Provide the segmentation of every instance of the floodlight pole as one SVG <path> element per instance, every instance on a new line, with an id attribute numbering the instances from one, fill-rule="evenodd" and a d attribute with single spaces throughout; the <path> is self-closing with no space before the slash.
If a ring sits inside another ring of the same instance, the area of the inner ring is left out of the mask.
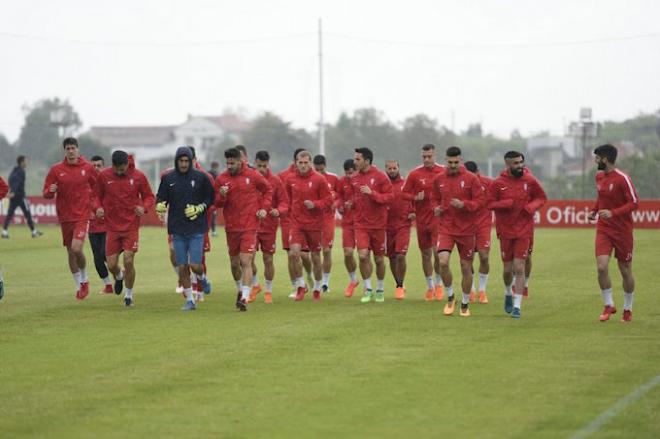
<path id="1" fill-rule="evenodd" d="M 323 77 L 323 63 L 322 30 L 322 19 L 318 18 L 318 44 L 319 66 L 319 121 L 318 125 L 319 147 L 319 154 L 325 155 L 324 110 L 324 100 Z"/>

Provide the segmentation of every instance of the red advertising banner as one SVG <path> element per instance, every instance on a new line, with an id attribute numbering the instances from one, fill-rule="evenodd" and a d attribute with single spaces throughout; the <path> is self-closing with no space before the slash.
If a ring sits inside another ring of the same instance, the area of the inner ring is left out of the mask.
<path id="1" fill-rule="evenodd" d="M 536 213 L 535 220 L 536 227 L 563 228 L 591 228 L 595 225 L 587 219 L 588 213 L 594 204 L 594 200 L 550 200 Z M 660 200 L 640 200 L 639 206 L 632 214 L 635 228 L 654 229 L 660 229 Z M 28 197 L 30 210 L 34 220 L 39 224 L 54 224 L 58 222 L 54 199 L 47 199 L 40 197 Z M 163 226 L 152 208 L 142 220 L 142 225 Z M 21 210 L 17 208 L 13 220 L 13 224 L 23 224 L 25 220 Z M 9 204 L 9 199 L 4 199 L 0 211 L 0 221 L 4 221 Z M 219 215 L 217 223 L 222 225 L 222 215 Z"/>

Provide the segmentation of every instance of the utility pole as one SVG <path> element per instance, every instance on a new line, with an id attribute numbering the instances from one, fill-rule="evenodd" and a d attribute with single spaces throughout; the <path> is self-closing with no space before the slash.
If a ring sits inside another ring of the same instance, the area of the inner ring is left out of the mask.
<path id="1" fill-rule="evenodd" d="M 319 147 L 319 154 L 325 155 L 325 142 L 324 109 L 324 99 L 323 76 L 323 63 L 322 30 L 322 19 L 318 18 L 318 44 L 319 66 L 319 120 L 318 125 Z"/>
<path id="2" fill-rule="evenodd" d="M 581 197 L 583 200 L 586 196 L 586 184 L 587 162 L 587 157 L 590 156 L 588 150 L 588 140 L 592 139 L 597 137 L 598 127 L 599 126 L 592 121 L 592 108 L 581 108 L 579 122 L 572 122 L 569 126 L 569 133 L 580 140 L 580 146 L 582 166 L 581 173 Z"/>

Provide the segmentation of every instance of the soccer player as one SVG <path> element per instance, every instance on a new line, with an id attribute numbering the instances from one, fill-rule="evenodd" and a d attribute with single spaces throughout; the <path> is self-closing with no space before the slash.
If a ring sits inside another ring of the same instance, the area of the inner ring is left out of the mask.
<path id="1" fill-rule="evenodd" d="M 260 221 L 259 229 L 257 235 L 257 250 L 261 249 L 264 266 L 265 290 L 264 299 L 265 303 L 272 304 L 272 287 L 275 271 L 273 258 L 276 248 L 276 238 L 279 219 L 282 215 L 286 214 L 288 210 L 288 201 L 284 187 L 279 177 L 272 173 L 269 164 L 270 156 L 267 151 L 259 151 L 256 153 L 254 165 L 256 169 L 261 175 L 265 177 L 272 189 L 272 196 L 271 207 L 267 216 Z M 256 289 L 253 285 L 248 299 L 248 303 L 253 302 L 256 298 L 257 294 L 261 291 L 261 287 L 257 282 Z M 256 267 L 253 259 L 253 277 L 257 275 Z"/>
<path id="2" fill-rule="evenodd" d="M 25 192 L 25 180 L 26 176 L 27 160 L 24 155 L 17 156 L 17 164 L 12 170 L 9 177 L 9 184 L 10 190 L 8 194 L 9 201 L 9 205 L 1 236 L 6 239 L 9 238 L 8 229 L 10 223 L 14 216 L 16 208 L 21 209 L 31 232 L 33 238 L 40 237 L 43 233 L 36 229 L 29 208 L 29 204 Z"/>
<path id="3" fill-rule="evenodd" d="M 356 274 L 357 266 L 354 255 L 354 251 L 356 246 L 354 230 L 354 214 L 352 200 L 351 182 L 350 178 L 355 171 L 354 159 L 348 159 L 344 161 L 343 167 L 345 175 L 339 179 L 337 194 L 337 209 L 342 216 L 341 220 L 342 234 L 342 244 L 344 256 L 344 264 L 349 275 L 350 279 L 349 283 L 344 292 L 344 296 L 348 298 L 352 297 L 355 288 L 360 284 Z"/>
<path id="4" fill-rule="evenodd" d="M 425 294 L 425 300 L 430 301 L 434 300 L 441 301 L 443 297 L 442 283 L 440 272 L 438 256 L 436 252 L 437 236 L 437 219 L 434 215 L 431 197 L 432 193 L 433 182 L 438 175 L 444 172 L 444 167 L 436 163 L 436 153 L 434 144 L 424 144 L 421 151 L 422 165 L 411 171 L 406 179 L 402 194 L 405 199 L 414 202 L 416 219 L 417 238 L 422 257 L 422 266 L 427 285 L 427 290 Z M 435 282 L 433 275 L 435 270 Z"/>
<path id="5" fill-rule="evenodd" d="M 400 193 L 406 181 L 400 176 L 399 163 L 395 160 L 388 160 L 386 163 L 386 172 L 392 185 L 393 195 L 388 211 L 387 231 L 386 232 L 387 253 L 390 263 L 390 268 L 396 283 L 395 299 L 400 300 L 404 299 L 405 293 L 404 281 L 406 272 L 406 256 L 409 244 L 411 227 L 413 221 L 415 217 L 414 208 L 411 202 L 403 198 Z"/>
<path id="6" fill-rule="evenodd" d="M 310 256 L 308 248 L 303 248 L 300 254 L 301 261 L 297 261 L 291 257 L 289 241 L 290 235 L 290 224 L 289 213 L 280 217 L 282 248 L 287 252 L 288 260 L 288 268 L 292 289 L 288 297 L 294 300 L 297 295 L 298 282 L 296 276 L 296 268 L 298 263 L 302 263 L 304 269 L 307 274 L 308 283 L 312 285 L 312 276 L 311 274 L 312 268 Z M 293 160 L 289 166 L 284 170 L 277 174 L 285 188 L 289 177 L 295 174 L 297 169 L 297 154 L 305 149 L 299 148 L 293 152 Z"/>
<path id="7" fill-rule="evenodd" d="M 0 176 L 0 200 L 1 200 L 6 196 L 9 191 L 9 187 L 6 181 Z M 4 296 L 4 280 L 2 272 L 0 270 L 0 301 Z"/>
<path id="8" fill-rule="evenodd" d="M 598 281 L 605 306 L 603 311 L 599 317 L 600 321 L 606 321 L 617 311 L 612 296 L 612 284 L 609 274 L 609 263 L 613 249 L 623 281 L 624 302 L 622 322 L 632 322 L 632 314 L 633 296 L 635 283 L 632 271 L 633 247 L 634 245 L 632 211 L 636 209 L 638 204 L 638 196 L 635 188 L 629 176 L 620 170 L 616 168 L 617 148 L 610 144 L 598 146 L 594 151 L 598 171 L 596 177 L 597 197 L 596 204 L 590 213 L 590 219 L 598 220 L 596 230 L 595 248 L 598 276 Z"/>
<path id="9" fill-rule="evenodd" d="M 98 176 L 96 191 L 96 217 L 105 219 L 107 233 L 105 250 L 108 268 L 115 279 L 115 293 L 120 294 L 125 282 L 124 306 L 129 307 L 133 305 L 133 291 L 136 274 L 134 260 L 139 247 L 139 233 L 140 219 L 154 204 L 154 196 L 146 176 L 139 170 L 135 168 L 134 161 L 125 151 L 117 150 L 112 153 L 112 167 L 102 170 Z M 123 251 L 123 271 L 119 265 L 119 256 Z"/>
<path id="10" fill-rule="evenodd" d="M 384 279 L 386 271 L 384 259 L 386 248 L 387 211 L 392 198 L 392 184 L 386 174 L 373 165 L 373 153 L 368 147 L 355 148 L 354 162 L 357 171 L 351 177 L 351 188 L 354 211 L 354 225 L 356 245 L 358 251 L 360 270 L 364 283 L 364 294 L 361 299 L 361 303 L 369 303 L 372 299 L 379 303 L 384 303 Z M 371 276 L 373 268 L 369 254 L 373 252 L 376 269 L 377 284 L 375 296 L 372 292 Z"/>
<path id="11" fill-rule="evenodd" d="M 194 169 L 192 151 L 186 146 L 177 148 L 175 156 L 175 166 L 174 170 L 164 175 L 161 180 L 157 194 L 156 212 L 160 215 L 167 215 L 167 222 L 168 234 L 172 235 L 172 243 L 179 275 L 179 282 L 183 286 L 186 302 L 182 311 L 191 311 L 196 309 L 195 298 L 193 293 L 190 272 L 194 272 L 201 283 L 204 292 L 208 294 L 211 290 L 211 286 L 204 273 L 203 260 L 204 235 L 208 230 L 208 218 L 204 211 L 213 204 L 215 196 L 214 188 L 206 174 Z"/>
<path id="12" fill-rule="evenodd" d="M 253 278 L 252 265 L 257 243 L 257 232 L 259 228 L 259 220 L 264 219 L 271 210 L 272 190 L 266 179 L 257 171 L 247 166 L 238 149 L 229 147 L 224 153 L 227 169 L 217 177 L 215 184 L 217 193 L 216 200 L 216 206 L 223 209 L 227 242 L 231 265 L 232 274 L 238 289 L 236 307 L 241 311 L 247 311 L 247 303 Z"/>
<path id="13" fill-rule="evenodd" d="M 331 193 L 324 177 L 312 169 L 312 155 L 306 151 L 302 151 L 297 154 L 297 169 L 287 180 L 285 187 L 290 203 L 289 215 L 290 219 L 289 260 L 293 268 L 297 286 L 296 302 L 303 300 L 308 288 L 302 276 L 302 267 L 299 261 L 303 248 L 308 247 L 311 254 L 312 270 L 314 275 L 313 292 L 313 299 L 318 301 L 322 298 L 320 294 L 322 277 L 321 248 L 321 242 L 324 212 L 333 202 Z"/>
<path id="14" fill-rule="evenodd" d="M 314 170 L 324 176 L 328 184 L 328 187 L 333 196 L 333 205 L 324 210 L 322 237 L 322 260 L 323 270 L 321 290 L 324 293 L 329 292 L 329 286 L 332 264 L 332 250 L 335 234 L 335 209 L 336 211 L 335 201 L 337 196 L 338 182 L 339 178 L 336 174 L 328 172 L 326 165 L 326 157 L 320 154 L 313 157 Z"/>
<path id="15" fill-rule="evenodd" d="M 85 256 L 83 250 L 85 238 L 88 230 L 91 213 L 92 199 L 96 186 L 96 172 L 91 164 L 81 156 L 77 139 L 70 137 L 63 139 L 64 157 L 63 161 L 52 166 L 47 174 L 43 189 L 43 198 L 56 199 L 56 209 L 61 228 L 63 239 L 63 246 L 67 248 L 68 263 L 77 289 L 76 298 L 82 301 L 89 293 L 89 287 Z"/>
<path id="16" fill-rule="evenodd" d="M 492 212 L 484 205 L 474 213 L 476 218 L 475 250 L 478 254 L 479 258 L 478 281 L 478 299 L 479 303 L 488 304 L 487 289 L 487 284 L 489 272 L 489 255 L 491 244 Z M 481 174 L 478 169 L 477 164 L 473 161 L 466 161 L 465 168 L 477 176 L 481 183 L 485 193 L 488 194 L 488 189 L 492 183 L 492 179 Z M 470 294 L 470 303 L 475 302 L 475 289 L 476 283 L 473 276 L 473 282 Z"/>
<path id="17" fill-rule="evenodd" d="M 94 213 L 91 218 L 88 233 L 91 248 L 93 253 L 95 268 L 99 276 L 104 281 L 104 288 L 98 294 L 110 294 L 114 293 L 113 285 L 106 263 L 106 255 L 105 251 L 106 241 L 106 226 L 104 218 L 100 218 Z M 98 175 L 104 169 L 104 159 L 100 156 L 96 155 L 90 158 L 91 163 Z"/>
<path id="18" fill-rule="evenodd" d="M 453 276 L 449 266 L 451 253 L 455 245 L 458 249 L 462 278 L 462 295 L 460 315 L 464 317 L 470 317 L 469 301 L 473 278 L 472 267 L 472 261 L 474 254 L 477 219 L 475 213 L 485 204 L 485 191 L 479 179 L 462 165 L 462 153 L 459 147 L 453 146 L 446 149 L 445 166 L 445 172 L 441 174 L 435 179 L 433 189 L 434 214 L 440 218 L 439 224 L 437 249 L 444 288 L 447 295 L 447 302 L 444 308 L 444 315 L 451 316 L 455 308 L 455 301 L 452 284 Z"/>
<path id="19" fill-rule="evenodd" d="M 516 151 L 510 151 L 505 154 L 505 168 L 500 175 L 494 180 L 489 189 L 487 207 L 495 211 L 496 221 L 496 232 L 500 242 L 500 247 L 503 264 L 503 279 L 505 287 L 505 312 L 511 314 L 511 318 L 521 318 L 522 293 L 524 288 L 524 270 L 533 231 L 534 214 L 547 200 L 546 195 L 537 179 L 529 173 L 524 172 L 525 163 L 523 155 Z M 515 295 L 511 289 L 515 275 Z"/>

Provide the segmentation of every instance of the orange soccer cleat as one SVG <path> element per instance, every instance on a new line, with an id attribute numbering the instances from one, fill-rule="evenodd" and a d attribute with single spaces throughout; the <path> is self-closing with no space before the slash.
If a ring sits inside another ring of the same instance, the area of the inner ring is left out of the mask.
<path id="1" fill-rule="evenodd" d="M 471 316 L 468 304 L 463 305 L 463 303 L 460 308 L 460 316 L 463 317 L 469 317 Z"/>
<path id="2" fill-rule="evenodd" d="M 351 281 L 347 287 L 346 288 L 344 294 L 345 297 L 348 298 L 352 297 L 353 294 L 355 289 L 359 284 L 359 281 L 355 280 L 357 281 Z"/>
<path id="3" fill-rule="evenodd" d="M 435 298 L 436 301 L 442 301 L 444 296 L 443 289 L 444 288 L 440 285 L 436 285 L 434 290 Z"/>
<path id="4" fill-rule="evenodd" d="M 488 304 L 488 298 L 485 291 L 481 290 L 483 291 L 479 291 L 479 296 L 478 300 L 480 304 Z"/>
<path id="5" fill-rule="evenodd" d="M 261 288 L 260 284 L 255 284 L 257 285 L 252 286 L 248 299 L 248 303 L 250 303 L 254 302 L 258 294 L 262 291 L 262 286 Z"/>
<path id="6" fill-rule="evenodd" d="M 398 300 L 403 300 L 405 297 L 405 289 L 402 287 L 397 287 L 395 291 L 395 299 Z"/>
<path id="7" fill-rule="evenodd" d="M 474 290 L 471 290 L 469 294 L 469 303 L 474 303 L 475 301 L 475 294 Z"/>
<path id="8" fill-rule="evenodd" d="M 265 303 L 270 304 L 274 303 L 273 302 L 272 300 L 272 296 L 271 292 L 267 291 L 266 291 L 264 295 L 264 299 Z"/>
<path id="9" fill-rule="evenodd" d="M 425 296 L 425 301 L 433 301 L 434 297 L 434 292 L 433 288 L 430 288 L 426 291 Z"/>
<path id="10" fill-rule="evenodd" d="M 114 294 L 113 284 L 106 284 L 103 289 L 99 291 L 99 294 Z"/>
<path id="11" fill-rule="evenodd" d="M 444 308 L 444 315 L 446 316 L 450 316 L 453 314 L 455 307 L 455 301 L 452 297 L 452 300 L 449 300 L 446 304 Z"/>
<path id="12" fill-rule="evenodd" d="M 599 319 L 601 322 L 609 320 L 609 319 L 612 314 L 616 314 L 617 310 L 616 310 L 615 306 L 605 305 L 604 309 L 600 316 L 599 315 Z"/>

